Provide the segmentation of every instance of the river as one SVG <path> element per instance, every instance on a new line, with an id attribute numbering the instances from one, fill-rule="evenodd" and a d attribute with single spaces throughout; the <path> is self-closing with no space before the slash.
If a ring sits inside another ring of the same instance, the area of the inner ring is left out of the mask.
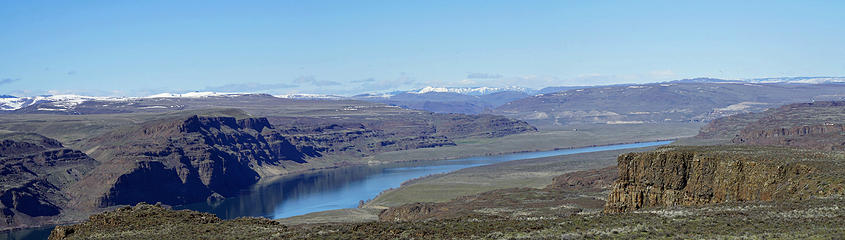
<path id="1" fill-rule="evenodd" d="M 548 151 L 519 153 L 491 156 L 484 156 L 450 160 L 405 162 L 401 163 L 345 167 L 298 174 L 292 174 L 270 179 L 263 180 L 249 188 L 242 190 L 238 196 L 211 203 L 203 202 L 174 207 L 174 209 L 188 209 L 212 213 L 224 219 L 230 219 L 247 216 L 264 217 L 276 219 L 329 210 L 358 207 L 359 201 L 372 199 L 385 190 L 399 187 L 404 181 L 429 175 L 449 172 L 461 169 L 509 161 L 593 152 L 658 146 L 671 143 L 671 141 L 650 142 L 567 149 Z M 49 228 L 19 230 L 0 234 L 0 239 L 45 239 L 49 232 Z"/>

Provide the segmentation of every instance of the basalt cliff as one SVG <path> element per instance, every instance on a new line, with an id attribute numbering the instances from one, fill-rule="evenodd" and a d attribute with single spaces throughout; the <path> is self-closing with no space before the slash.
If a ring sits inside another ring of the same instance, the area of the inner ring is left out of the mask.
<path id="1" fill-rule="evenodd" d="M 618 157 L 619 178 L 614 184 L 613 189 L 608 197 L 604 212 L 609 213 L 624 212 L 647 208 L 677 206 L 695 206 L 729 202 L 765 201 L 776 200 L 804 200 L 809 198 L 844 194 L 845 189 L 845 160 L 842 155 L 835 152 L 822 152 L 811 150 L 775 147 L 739 146 L 717 146 L 693 147 L 671 146 L 649 152 L 624 154 Z"/>
<path id="2" fill-rule="evenodd" d="M 703 139 L 723 139 L 724 144 L 756 145 L 761 146 L 769 145 L 795 147 L 822 150 L 845 150 L 845 121 L 845 101 L 818 101 L 810 103 L 796 103 L 770 109 L 763 112 L 740 114 L 714 120 L 702 129 L 696 138 Z"/>
<path id="3" fill-rule="evenodd" d="M 66 148 L 56 140 L 35 134 L 14 133 L 0 134 L 0 188 L 0 219 L 5 227 L 22 227 L 38 225 L 45 223 L 59 223 L 58 217 L 68 205 L 71 196 L 64 189 L 73 184 L 96 167 L 99 163 L 82 152 Z"/>
<path id="4" fill-rule="evenodd" d="M 497 137 L 537 130 L 524 122 L 491 115 L 423 114 L 366 119 L 356 118 L 278 117 L 253 117 L 240 110 L 209 110 L 159 114 L 85 115 L 78 117 L 57 116 L 60 120 L 25 120 L 28 116 L 22 115 L 19 122 L 2 123 L 3 128 L 40 132 L 73 142 L 69 148 L 58 140 L 37 134 L 0 130 L 0 153 L 1 167 L 0 208 L 3 218 L 2 229 L 77 221 L 91 213 L 122 205 L 132 205 L 143 202 L 176 205 L 204 201 L 212 201 L 231 196 L 262 178 L 311 169 L 362 163 L 360 158 L 383 152 L 456 145 L 455 139 L 471 137 Z"/>

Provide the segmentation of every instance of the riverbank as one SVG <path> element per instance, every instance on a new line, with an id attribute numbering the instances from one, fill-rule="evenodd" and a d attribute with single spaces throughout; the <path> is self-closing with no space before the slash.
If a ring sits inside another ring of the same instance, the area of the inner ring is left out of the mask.
<path id="1" fill-rule="evenodd" d="M 619 125 L 595 125 L 573 126 L 567 130 L 560 130 L 514 135 L 498 138 L 473 138 L 460 140 L 456 146 L 420 149 L 381 153 L 373 156 L 362 158 L 332 158 L 320 159 L 324 164 L 303 169 L 294 170 L 278 176 L 263 179 L 262 181 L 271 181 L 275 178 L 335 168 L 341 168 L 359 165 L 387 164 L 400 162 L 423 161 L 464 158 L 478 156 L 491 156 L 525 152 L 533 152 L 627 143 L 644 142 L 681 138 L 695 135 L 700 127 L 696 122 L 687 124 L 641 124 Z M 23 231 L 32 230 L 33 228 L 11 230 L 14 231 Z"/>
<path id="2" fill-rule="evenodd" d="M 405 180 L 400 187 L 391 189 L 381 192 L 378 196 L 355 209 L 342 209 L 325 211 L 287 218 L 277 220 L 286 224 L 299 224 L 337 222 L 349 223 L 354 222 L 374 221 L 382 209 L 407 203 L 424 202 L 444 202 L 463 196 L 500 189 L 513 188 L 542 188 L 551 183 L 551 178 L 565 173 L 614 165 L 617 154 L 635 151 L 641 151 L 653 149 L 657 145 L 667 144 L 670 142 L 649 142 L 651 143 L 629 144 L 535 153 L 534 157 L 517 157 L 522 154 L 507 155 L 514 156 L 513 160 L 496 162 L 489 164 L 465 168 L 454 171 L 436 174 Z"/>

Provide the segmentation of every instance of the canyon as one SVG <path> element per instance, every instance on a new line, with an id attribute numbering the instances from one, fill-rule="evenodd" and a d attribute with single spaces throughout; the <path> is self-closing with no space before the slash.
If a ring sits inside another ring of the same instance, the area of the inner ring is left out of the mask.
<path id="1" fill-rule="evenodd" d="M 466 138 L 493 138 L 535 131 L 533 127 L 524 122 L 491 115 L 436 114 L 422 112 L 412 115 L 402 114 L 352 119 L 310 115 L 304 116 L 274 114 L 267 117 L 257 117 L 238 109 L 201 109 L 161 113 L 93 113 L 74 116 L 61 115 L 19 114 L 2 116 L 10 120 L 0 123 L 2 141 L 3 174 L 0 178 L 4 183 L 0 199 L 3 205 L 3 229 L 59 224 L 78 221 L 91 214 L 118 206 L 133 205 L 143 202 L 177 205 L 203 201 L 213 201 L 237 195 L 240 190 L 264 178 L 313 169 L 368 163 L 362 157 L 384 152 L 457 145 L 454 141 Z"/>

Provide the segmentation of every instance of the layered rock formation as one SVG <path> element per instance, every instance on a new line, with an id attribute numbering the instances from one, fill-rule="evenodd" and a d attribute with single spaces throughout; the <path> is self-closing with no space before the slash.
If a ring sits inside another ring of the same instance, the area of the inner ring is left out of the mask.
<path id="1" fill-rule="evenodd" d="M 241 109 L 211 109 L 158 113 L 68 116 L 48 115 L 42 116 L 18 115 L 10 121 L 0 122 L 0 133 L 15 131 L 36 132 L 59 139 L 78 151 L 67 148 L 58 141 L 33 134 L 0 135 L 0 158 L 3 162 L 0 196 L 0 209 L 5 222 L 0 224 L 1 228 L 61 223 L 80 220 L 89 214 L 119 205 L 128 205 L 143 202 L 176 205 L 202 201 L 211 201 L 231 196 L 262 178 L 311 169 L 364 163 L 363 157 L 383 152 L 456 145 L 454 139 L 473 137 L 497 137 L 537 130 L 525 122 L 492 115 L 435 114 L 373 104 L 357 106 L 358 102 L 333 102 L 283 101 L 273 98 L 253 96 L 248 98 L 233 98 L 226 102 L 191 100 L 194 104 L 210 105 L 221 103 L 249 106 L 251 111 L 276 114 L 267 118 L 253 117 Z M 282 111 L 296 112 L 293 116 L 280 117 Z M 278 104 L 300 104 L 295 106 L 278 107 Z"/>
<path id="2" fill-rule="evenodd" d="M 180 204 L 202 201 L 211 196 L 232 196 L 240 189 L 256 182 L 261 176 L 278 174 L 287 164 L 304 163 L 306 157 L 319 155 L 315 150 L 299 149 L 273 128 L 265 118 L 204 117 L 194 115 L 189 117 L 159 120 L 112 132 L 92 139 L 92 156 L 105 163 L 84 180 L 87 184 L 81 184 L 75 188 L 82 204 L 96 203 L 97 207 L 145 202 L 161 202 L 167 204 Z"/>
<path id="3" fill-rule="evenodd" d="M 785 146 L 824 150 L 845 150 L 845 121 L 845 101 L 820 101 L 811 103 L 799 103 L 786 105 L 758 113 L 740 114 L 717 119 L 702 128 L 697 138 L 702 139 L 720 139 L 725 143 L 753 145 L 764 145 Z"/>
<path id="4" fill-rule="evenodd" d="M 327 121 L 319 119 L 311 119 L 279 118 L 272 118 L 277 130 L 286 137 L 301 150 L 315 151 L 319 156 L 326 155 L 346 155 L 358 157 L 367 156 L 375 153 L 382 152 L 456 145 L 451 139 L 445 136 L 434 136 L 436 130 L 431 126 L 406 122 L 402 123 L 386 122 L 371 122 L 367 123 L 334 121 Z"/>
<path id="5" fill-rule="evenodd" d="M 827 152 L 769 147 L 711 146 L 709 147 L 666 147 L 650 152 L 622 154 L 618 159 L 619 178 L 615 183 L 612 191 L 608 198 L 604 211 L 610 213 L 625 212 L 644 208 L 686 205 L 699 205 L 739 201 L 798 200 L 816 196 L 825 196 L 845 193 L 845 168 L 843 156 L 834 152 Z"/>
<path id="6" fill-rule="evenodd" d="M 90 155 L 104 164 L 71 189 L 75 203 L 86 209 L 92 209 L 143 202 L 175 205 L 233 196 L 241 189 L 256 182 L 261 178 L 309 168 L 331 166 L 320 161 L 328 156 L 357 158 L 381 152 L 454 145 L 451 136 L 463 137 L 478 136 L 492 137 L 536 130 L 523 122 L 494 116 L 471 116 L 461 115 L 418 123 L 382 121 L 382 128 L 370 127 L 361 123 L 337 121 L 333 122 L 318 120 L 308 121 L 296 118 L 271 118 L 279 127 L 274 126 L 267 118 L 239 118 L 224 116 L 205 116 L 191 115 L 164 118 L 117 130 L 92 138 L 83 147 L 89 149 Z M 384 130 L 385 126 L 394 126 L 406 123 L 409 127 L 391 131 Z"/>
<path id="7" fill-rule="evenodd" d="M 732 140 L 733 143 L 757 145 L 770 145 L 789 146 L 825 150 L 845 150 L 845 120 L 845 102 L 841 101 L 821 102 L 791 104 L 764 112 L 758 120 L 746 125 Z"/>
<path id="8" fill-rule="evenodd" d="M 9 227 L 19 227 L 38 224 L 46 221 L 38 217 L 51 217 L 61 214 L 67 206 L 69 195 L 64 191 L 66 187 L 74 183 L 96 166 L 98 162 L 81 152 L 65 148 L 58 141 L 35 134 L 10 133 L 0 135 L 0 180 L 0 219 L 4 222 L 0 226 Z"/>
<path id="9" fill-rule="evenodd" d="M 360 119 L 338 119 L 270 117 L 271 123 L 295 145 L 300 147 L 311 148 L 321 153 L 366 156 L 374 153 L 392 151 L 455 145 L 453 140 L 471 137 L 500 137 L 508 135 L 537 131 L 537 129 L 523 121 L 511 119 L 499 116 L 488 115 L 440 114 L 425 113 L 420 115 L 398 116 L 386 118 Z"/>

